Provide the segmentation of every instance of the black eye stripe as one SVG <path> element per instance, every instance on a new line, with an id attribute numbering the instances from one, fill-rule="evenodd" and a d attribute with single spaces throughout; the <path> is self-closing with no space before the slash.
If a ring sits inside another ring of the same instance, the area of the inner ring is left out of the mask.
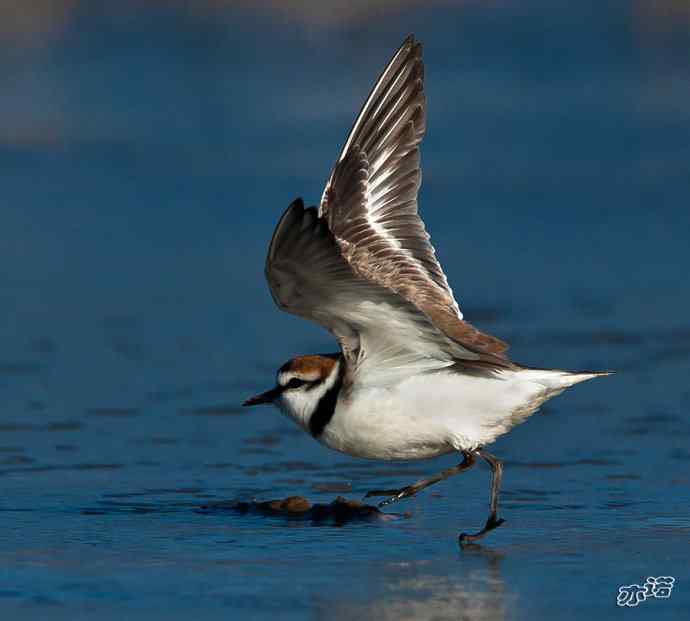
<path id="1" fill-rule="evenodd" d="M 291 389 L 298 388 L 306 384 L 313 384 L 313 382 L 306 381 L 299 378 L 293 377 L 289 381 L 284 387 L 286 389 Z"/>

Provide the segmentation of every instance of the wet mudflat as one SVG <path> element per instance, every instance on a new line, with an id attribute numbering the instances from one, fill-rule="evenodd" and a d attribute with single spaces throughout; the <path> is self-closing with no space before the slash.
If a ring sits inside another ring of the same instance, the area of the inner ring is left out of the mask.
<path id="1" fill-rule="evenodd" d="M 0 615 L 11 619 L 190 619 L 546 619 L 683 618 L 690 607 L 688 559 L 690 548 L 690 327 L 688 174 L 689 29 L 640 3 L 634 13 L 604 2 L 586 16 L 574 7 L 408 9 L 379 23 L 371 17 L 338 26 L 215 7 L 195 14 L 141 7 L 136 19 L 84 10 L 68 17 L 66 30 L 34 44 L 0 40 L 16 52 L 2 57 L 9 97 L 0 99 L 0 162 L 3 172 L 0 293 Z M 500 515 L 507 521 L 480 546 L 457 547 L 458 533 L 479 530 L 486 518 L 490 472 L 482 465 L 379 512 L 362 499 L 368 490 L 403 486 L 455 463 L 455 456 L 414 463 L 379 463 L 353 459 L 324 449 L 271 408 L 242 409 L 243 399 L 272 385 L 275 369 L 294 354 L 334 350 L 328 334 L 275 310 L 262 276 L 265 247 L 281 210 L 298 194 L 313 202 L 373 76 L 392 48 L 411 29 L 424 41 L 429 118 L 420 206 L 463 312 L 477 326 L 511 342 L 513 359 L 533 366 L 616 370 L 618 374 L 571 389 L 491 448 L 506 463 Z M 631 610 L 615 606 L 619 586 L 644 583 L 646 576 L 675 576 L 671 598 L 650 598 Z"/>

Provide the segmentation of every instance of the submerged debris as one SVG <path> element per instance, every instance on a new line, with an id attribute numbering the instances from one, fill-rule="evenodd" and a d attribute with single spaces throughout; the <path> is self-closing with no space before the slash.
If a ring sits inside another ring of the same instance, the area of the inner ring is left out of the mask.
<path id="1" fill-rule="evenodd" d="M 282 516 L 293 519 L 311 520 L 316 522 L 325 521 L 331 521 L 339 523 L 356 520 L 377 519 L 393 519 L 398 516 L 382 513 L 377 507 L 365 504 L 357 500 L 349 500 L 339 495 L 333 502 L 326 504 L 313 504 L 307 499 L 301 496 L 291 496 L 286 498 L 264 501 L 253 501 L 247 502 L 237 501 L 221 502 L 205 505 L 199 509 L 204 513 L 211 513 L 227 511 L 244 514 L 251 513 L 269 516 Z"/>

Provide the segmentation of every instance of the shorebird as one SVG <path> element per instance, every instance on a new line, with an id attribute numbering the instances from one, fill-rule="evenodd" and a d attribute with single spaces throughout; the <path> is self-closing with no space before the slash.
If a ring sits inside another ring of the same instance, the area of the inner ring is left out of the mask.
<path id="1" fill-rule="evenodd" d="M 425 131 L 425 102 L 421 45 L 410 36 L 401 45 L 380 75 L 359 114 L 328 179 L 318 207 L 305 208 L 301 198 L 293 201 L 279 220 L 268 249 L 265 271 L 271 294 L 280 309 L 318 323 L 334 335 L 340 347 L 339 353 L 297 356 L 279 368 L 275 387 L 244 402 L 248 406 L 271 402 L 322 444 L 349 455 L 378 460 L 412 460 L 429 458 L 455 451 L 462 455 L 462 463 L 400 489 L 368 491 L 366 497 L 387 496 L 380 507 L 416 494 L 420 490 L 470 468 L 479 457 L 488 463 L 492 472 L 489 515 L 481 531 L 460 535 L 460 543 L 476 541 L 504 522 L 498 516 L 498 500 L 503 464 L 484 448 L 535 412 L 540 405 L 572 385 L 608 373 L 526 368 L 508 359 L 506 342 L 480 331 L 464 320 L 418 212 L 417 196 L 421 181 L 419 148 Z"/>

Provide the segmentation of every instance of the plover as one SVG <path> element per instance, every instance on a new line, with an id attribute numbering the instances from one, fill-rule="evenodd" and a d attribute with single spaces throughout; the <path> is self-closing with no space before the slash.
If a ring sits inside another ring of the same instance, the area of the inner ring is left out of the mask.
<path id="1" fill-rule="evenodd" d="M 478 457 L 487 462 L 492 472 L 489 516 L 483 528 L 474 534 L 460 534 L 460 542 L 474 542 L 503 523 L 497 514 L 503 464 L 484 448 L 535 412 L 540 405 L 572 385 L 607 373 L 526 368 L 508 359 L 506 342 L 480 331 L 464 320 L 418 212 L 417 196 L 421 181 L 419 146 L 425 132 L 425 102 L 421 45 L 411 36 L 404 41 L 380 75 L 359 114 L 330 175 L 318 207 L 305 208 L 301 198 L 292 202 L 278 222 L 269 247 L 265 271 L 273 299 L 281 309 L 320 324 L 334 335 L 340 347 L 339 353 L 297 356 L 279 368 L 275 387 L 244 402 L 244 406 L 272 403 L 322 444 L 349 455 L 378 460 L 412 460 L 430 458 L 454 451 L 462 454 L 462 463 L 400 489 L 368 491 L 366 497 L 387 496 L 380 507 L 410 496 L 429 486 L 470 468 Z"/>

